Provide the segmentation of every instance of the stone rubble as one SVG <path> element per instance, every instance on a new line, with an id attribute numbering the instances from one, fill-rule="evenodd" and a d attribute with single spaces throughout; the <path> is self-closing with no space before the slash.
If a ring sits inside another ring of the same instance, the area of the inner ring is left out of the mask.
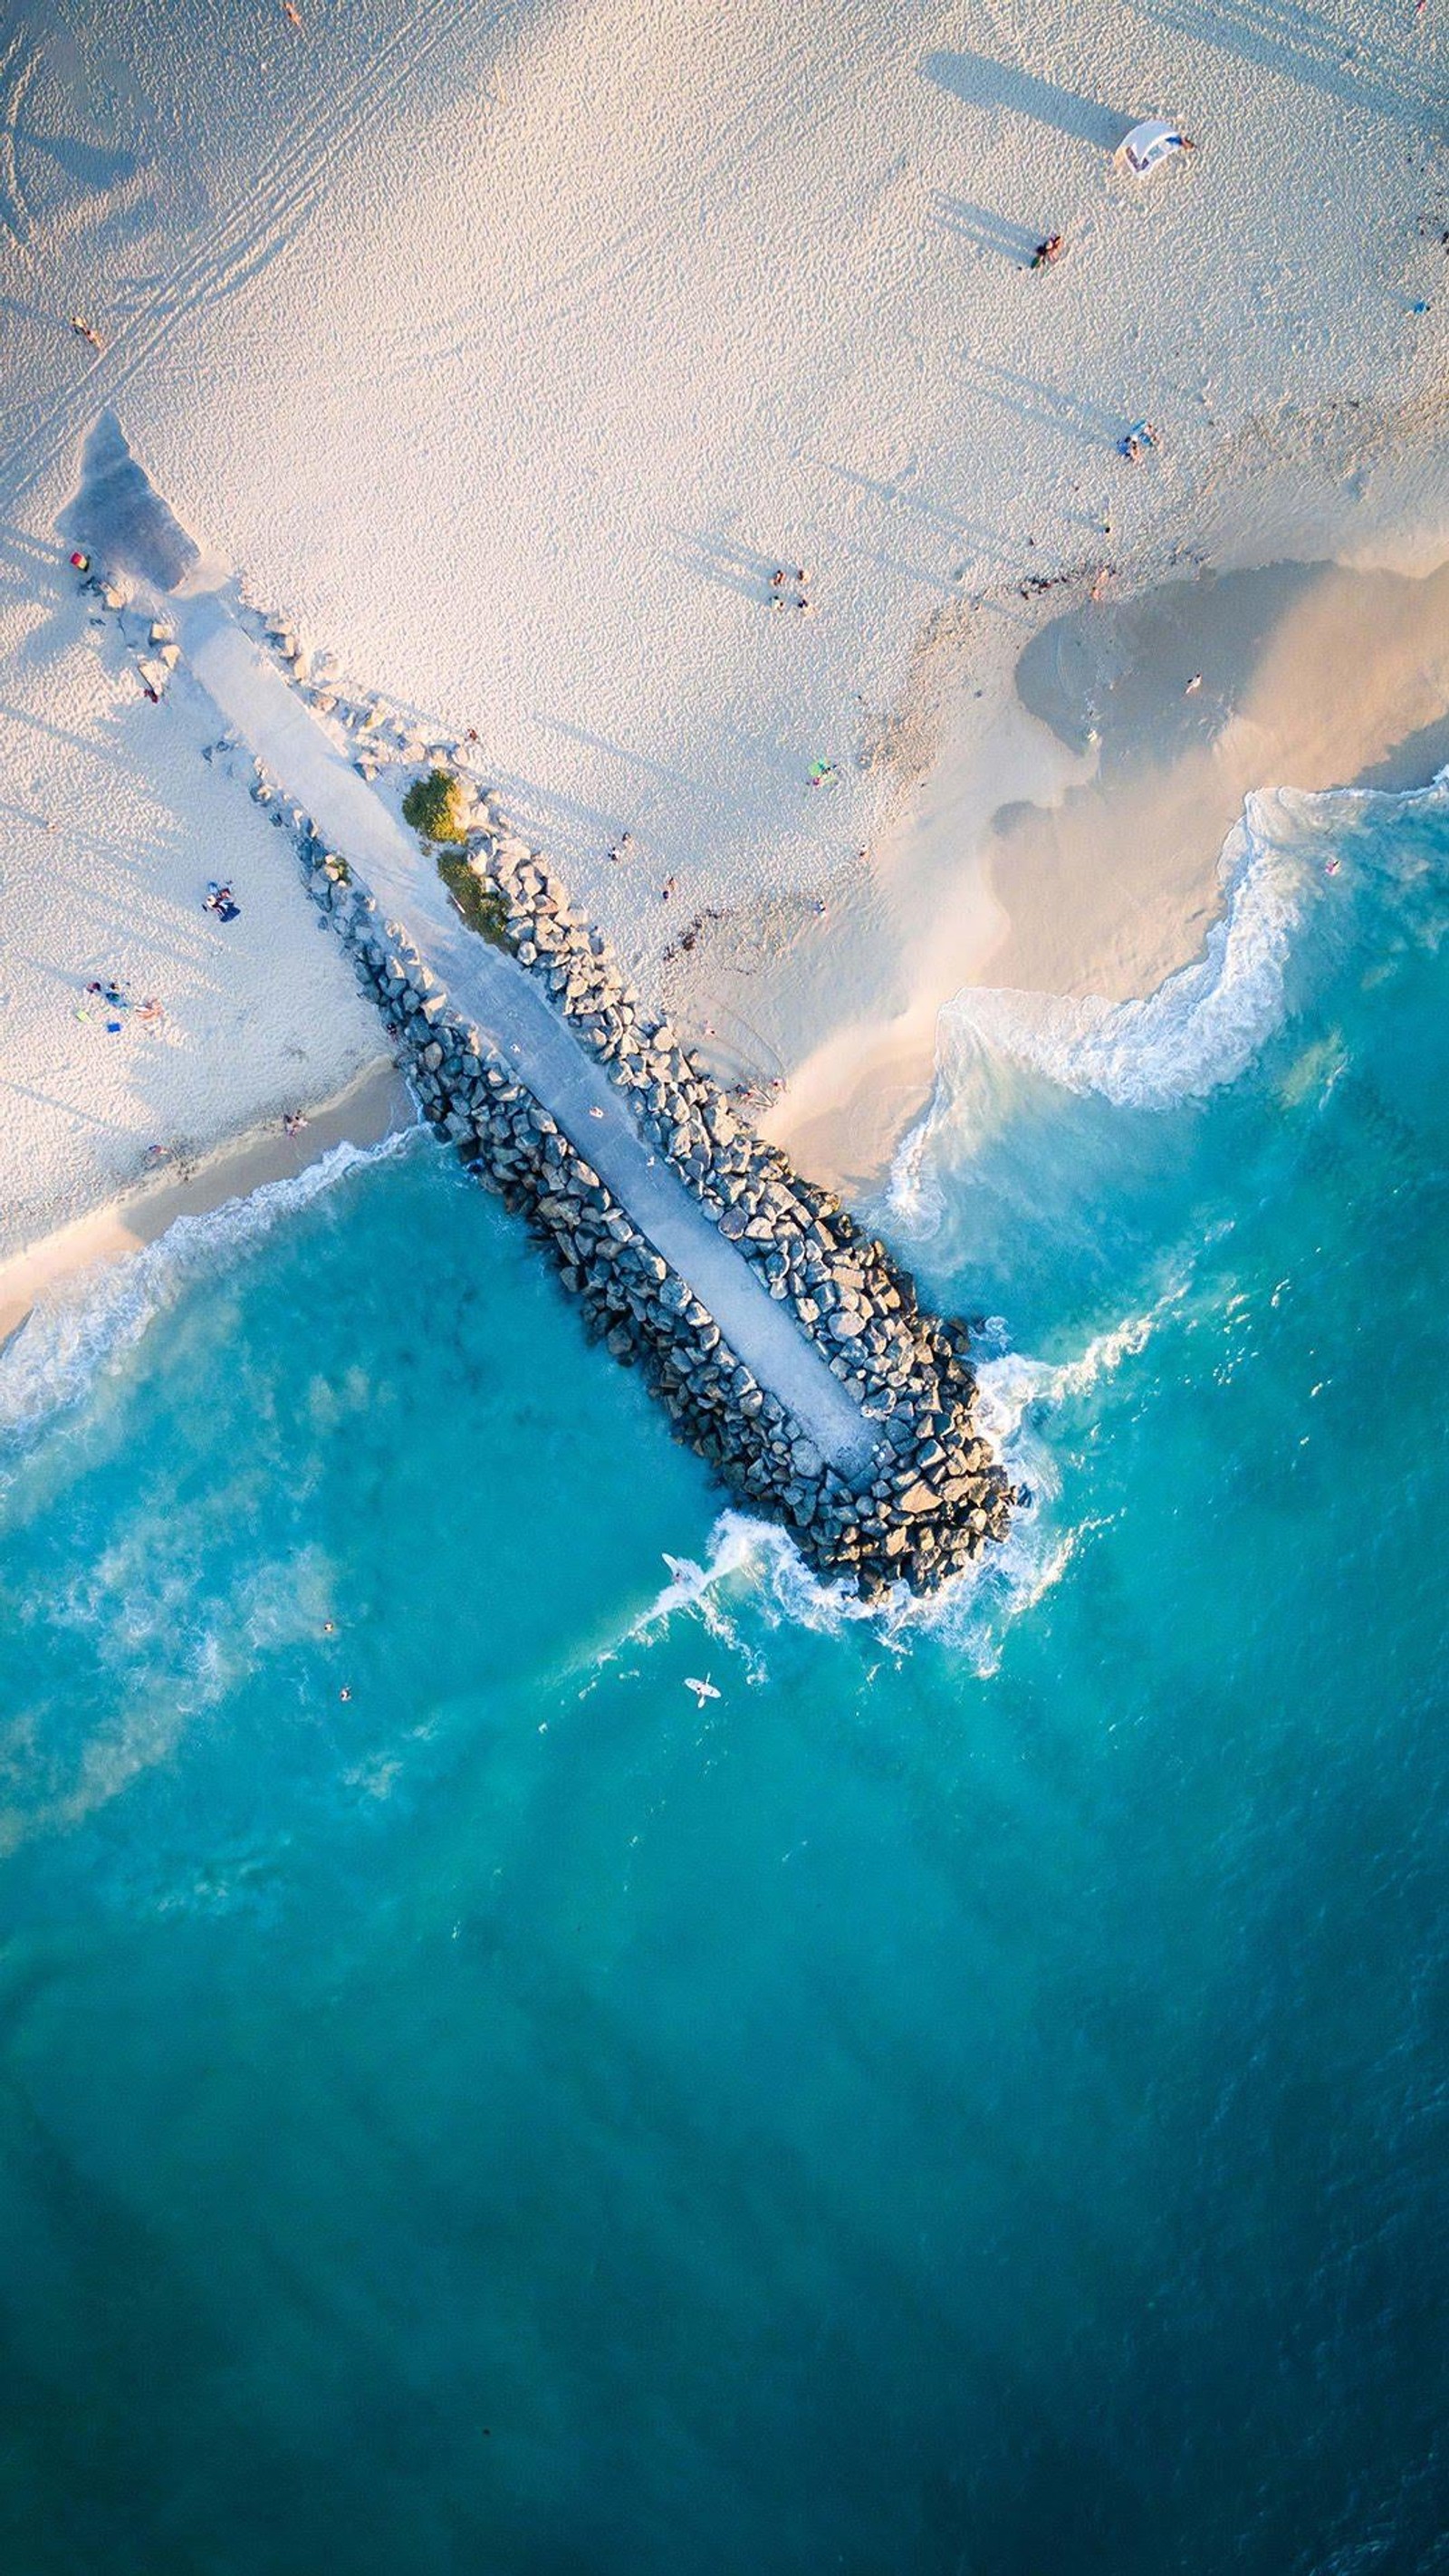
<path id="1" fill-rule="evenodd" d="M 468 863 L 507 909 L 502 940 L 613 1076 L 643 1133 L 797 1320 L 880 1431 L 868 1482 L 858 1490 L 830 1466 L 728 1348 L 712 1318 L 642 1236 L 591 1167 L 479 1030 L 455 1015 L 424 959 L 295 811 L 291 814 L 312 896 L 327 911 L 392 1031 L 423 1113 L 545 1247 L 592 1334 L 623 1364 L 637 1366 L 676 1430 L 748 1508 L 783 1520 L 808 1563 L 877 1603 L 897 1584 L 928 1592 L 1004 1536 L 1013 1495 L 1006 1474 L 975 1427 L 967 1327 L 921 1314 L 910 1278 L 828 1193 L 794 1171 L 782 1154 L 740 1125 L 719 1089 L 665 1021 L 646 1013 L 629 989 L 607 940 L 569 902 L 539 855 L 505 829 L 491 800 L 481 799 L 467 846 Z"/>
<path id="2" fill-rule="evenodd" d="M 344 685 L 332 656 L 307 654 L 291 621 L 248 609 L 244 621 L 306 699 L 342 733 L 363 776 L 446 765 L 466 792 L 467 841 L 457 851 L 497 901 L 500 942 L 536 980 L 619 1087 L 642 1133 L 797 1320 L 880 1431 L 867 1482 L 856 1488 L 824 1461 L 777 1401 L 734 1356 L 707 1311 L 642 1236 L 591 1167 L 483 1035 L 454 1012 L 424 960 L 293 806 L 287 812 L 313 898 L 326 910 L 387 1022 L 423 1113 L 546 1249 L 592 1336 L 641 1374 L 676 1430 L 746 1507 L 784 1522 L 808 1563 L 878 1604 L 897 1586 L 929 1593 L 1005 1536 L 1016 1493 L 976 1421 L 968 1326 L 921 1313 L 911 1278 L 838 1202 L 743 1124 L 698 1058 L 633 994 L 607 937 L 574 906 L 540 854 L 510 829 L 496 797 L 477 783 L 475 751 Z M 259 771 L 253 793 L 270 803 L 275 790 Z"/>

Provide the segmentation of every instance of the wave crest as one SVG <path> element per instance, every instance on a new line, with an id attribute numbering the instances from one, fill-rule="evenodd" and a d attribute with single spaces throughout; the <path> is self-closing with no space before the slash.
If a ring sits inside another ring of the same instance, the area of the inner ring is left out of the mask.
<path id="1" fill-rule="evenodd" d="M 270 1232 L 279 1221 L 311 1205 L 356 1171 L 404 1150 L 415 1131 L 403 1129 L 364 1149 L 344 1140 L 299 1173 L 266 1184 L 203 1213 L 181 1216 L 154 1242 L 64 1283 L 37 1303 L 0 1354 L 0 1448 L 23 1446 L 59 1413 L 74 1408 L 146 1333 L 195 1276 Z"/>
<path id="2" fill-rule="evenodd" d="M 967 987 L 941 1010 L 936 1081 L 928 1109 L 898 1148 L 886 1198 L 892 1214 L 918 1234 L 936 1231 L 946 1210 L 932 1165 L 932 1145 L 948 1130 L 957 1134 L 985 1067 L 1019 1068 L 1080 1096 L 1095 1095 L 1124 1108 L 1163 1110 L 1184 1099 L 1204 1097 L 1241 1076 L 1285 1016 L 1288 963 L 1318 871 L 1315 859 L 1293 828 L 1321 799 L 1282 790 L 1249 798 L 1218 859 L 1223 908 L 1197 957 L 1145 997 L 1119 1002 L 992 987 Z"/>
<path id="3" fill-rule="evenodd" d="M 905 1653 L 916 1640 L 932 1640 L 963 1656 L 983 1679 L 996 1671 L 1009 1629 L 1058 1583 L 1090 1526 L 1064 1525 L 1052 1509 L 1061 1481 L 1051 1449 L 1027 1416 L 1077 1398 L 1140 1351 L 1187 1290 L 1171 1285 L 1151 1308 L 1095 1336 L 1075 1359 L 1051 1363 L 1007 1350 L 977 1366 L 978 1425 L 1030 1502 L 1014 1512 L 1007 1539 L 931 1596 L 919 1597 L 898 1586 L 884 1605 L 869 1606 L 843 1585 L 824 1582 L 809 1569 L 784 1528 L 729 1509 L 716 1519 L 704 1561 L 667 1558 L 671 1579 L 629 1629 L 627 1642 L 649 1645 L 680 1614 L 696 1617 L 720 1647 L 742 1654 L 753 1679 L 761 1668 L 736 1615 L 747 1608 L 770 1625 L 783 1621 L 832 1635 L 866 1622 L 892 1651 Z"/>

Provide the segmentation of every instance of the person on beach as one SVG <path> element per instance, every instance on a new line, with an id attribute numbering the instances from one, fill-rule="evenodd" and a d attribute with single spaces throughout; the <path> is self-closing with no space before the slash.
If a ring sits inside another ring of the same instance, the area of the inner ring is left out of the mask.
<path id="1" fill-rule="evenodd" d="M 70 318 L 70 326 L 73 332 L 84 340 L 99 353 L 103 353 L 100 339 L 93 326 L 82 316 L 73 314 Z"/>
<path id="2" fill-rule="evenodd" d="M 221 921 L 229 922 L 238 917 L 240 908 L 235 899 L 229 883 L 220 884 L 210 881 L 203 908 L 210 912 L 214 912 Z"/>
<path id="3" fill-rule="evenodd" d="M 137 1010 L 137 1016 L 141 1025 L 150 1028 L 158 1028 L 164 1024 L 165 1016 L 164 1008 L 159 998 L 152 996 L 142 1001 Z"/>
<path id="4" fill-rule="evenodd" d="M 301 1112 L 289 1112 L 284 1115 L 282 1122 L 283 1131 L 290 1138 L 296 1137 L 305 1129 L 308 1123 L 306 1118 Z"/>
<path id="5" fill-rule="evenodd" d="M 1038 244 L 1028 265 L 1034 271 L 1053 265 L 1060 257 L 1064 248 L 1063 236 L 1059 233 L 1052 233 Z"/>

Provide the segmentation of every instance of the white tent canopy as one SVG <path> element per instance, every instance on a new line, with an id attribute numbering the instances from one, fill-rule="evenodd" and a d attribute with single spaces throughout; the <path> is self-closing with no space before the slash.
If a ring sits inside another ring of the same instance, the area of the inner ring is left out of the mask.
<path id="1" fill-rule="evenodd" d="M 1146 175 L 1175 153 L 1190 148 L 1187 138 L 1174 126 L 1162 120 L 1143 120 L 1127 134 L 1114 157 L 1138 176 Z"/>

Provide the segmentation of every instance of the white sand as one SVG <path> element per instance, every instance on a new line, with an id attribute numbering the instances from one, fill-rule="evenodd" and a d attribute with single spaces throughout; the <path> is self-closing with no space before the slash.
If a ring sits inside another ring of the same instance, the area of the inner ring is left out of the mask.
<path id="1" fill-rule="evenodd" d="M 498 780 L 651 980 L 660 944 L 700 909 L 838 887 L 823 926 L 796 911 L 789 983 L 761 981 L 767 1037 L 801 993 L 787 1062 L 881 1001 L 857 976 L 849 921 L 876 932 L 908 1002 L 922 919 L 859 865 L 861 850 L 892 851 L 916 777 L 946 735 L 950 788 L 926 791 L 960 864 L 889 872 L 953 919 L 963 974 L 980 967 L 1017 890 L 969 873 L 995 802 L 1071 775 L 1043 732 L 1004 712 L 1019 646 L 1066 594 L 1025 604 L 1017 580 L 1112 558 L 1122 585 L 1162 574 L 1176 545 L 1424 561 L 1449 550 L 1442 445 L 1449 192 L 1433 114 L 1449 58 L 1441 13 L 1348 0 L 1287 14 L 1260 0 L 986 0 L 971 11 L 861 0 L 700 12 L 677 0 L 306 5 L 302 36 L 254 0 L 187 11 L 79 0 L 19 10 L 0 91 L 0 366 L 16 400 L 0 466 L 5 513 L 6 779 L 3 1240 L 14 1243 L 111 1193 L 159 1128 L 201 1144 L 343 1079 L 376 1043 L 264 820 L 194 755 L 182 706 L 148 707 L 91 650 L 52 537 L 86 426 L 108 400 L 167 497 L 352 674 L 451 726 L 478 725 Z M 96 965 L 166 994 L 185 1044 L 148 1050 L 69 1021 L 69 982 Z M 1196 157 L 1139 186 L 1112 175 L 1105 148 L 1134 115 L 1172 113 L 1201 138 Z M 247 902 L 227 947 L 193 907 L 201 881 L 231 872 Z M 816 615 L 764 607 L 774 564 L 809 567 Z M 1162 453 L 1133 470 L 1112 452 L 1123 427 L 1149 415 Z M 1028 275 L 1022 254 L 1055 227 L 1070 244 L 1056 271 Z M 98 361 L 64 327 L 80 309 L 109 343 Z M 859 1076 L 847 1045 L 824 1086 L 837 1099 Z M 34 814 L 55 806 L 68 832 L 43 851 Z M 839 787 L 804 785 L 814 756 L 841 763 Z M 638 853 L 614 870 L 602 854 L 627 825 Z"/>
<path id="2" fill-rule="evenodd" d="M 372 1066 L 333 1101 L 311 1111 L 302 1130 L 291 1134 L 274 1124 L 241 1136 L 194 1165 L 182 1162 L 167 1167 L 121 1197 L 36 1239 L 26 1250 L 0 1263 L 0 1344 L 21 1324 L 35 1303 L 70 1277 L 157 1240 L 178 1217 L 205 1214 L 270 1182 L 289 1180 L 320 1161 L 341 1142 L 366 1148 L 413 1123 L 416 1111 L 401 1075 L 388 1063 Z"/>
<path id="3" fill-rule="evenodd" d="M 1282 565 L 1234 574 L 1185 576 L 1129 599 L 1065 611 L 1039 630 L 1018 665 L 1018 685 L 980 727 L 964 721 L 900 827 L 882 842 L 870 880 L 871 904 L 848 902 L 811 928 L 832 972 L 827 1009 L 795 968 L 765 983 L 735 951 L 714 960 L 710 1006 L 720 1027 L 741 995 L 792 1075 L 771 1127 L 805 1165 L 856 1194 L 874 1190 L 931 1089 L 940 1008 L 968 984 L 1117 1001 L 1150 993 L 1198 952 L 1221 901 L 1218 856 L 1250 793 L 1277 785 L 1418 787 L 1449 763 L 1449 567 L 1421 576 Z"/>
<path id="4" fill-rule="evenodd" d="M 336 944 L 320 935 L 287 838 L 250 799 L 244 766 L 202 759 L 220 728 L 199 691 L 180 690 L 150 705 L 111 621 L 92 631 L 72 588 L 48 611 L 11 595 L 0 614 L 6 664 L 0 731 L 5 836 L 0 968 L 0 1254 L 16 1249 L 138 1180 L 152 1144 L 176 1161 L 293 1107 L 330 1096 L 384 1051 L 376 1013 L 364 1006 Z M 86 982 L 115 977 L 138 1003 L 154 995 L 164 1004 L 165 1022 L 153 1030 L 85 995 Z M 242 916 L 224 928 L 201 908 L 208 878 L 232 880 Z"/>

